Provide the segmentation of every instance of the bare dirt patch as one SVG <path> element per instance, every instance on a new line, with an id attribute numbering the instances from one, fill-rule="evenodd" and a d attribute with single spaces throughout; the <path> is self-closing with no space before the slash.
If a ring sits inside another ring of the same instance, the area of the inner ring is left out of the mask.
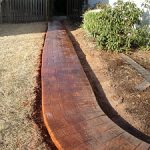
<path id="1" fill-rule="evenodd" d="M 139 84 L 144 80 L 142 76 L 135 71 L 132 67 L 122 60 L 119 54 L 109 52 L 101 51 L 97 48 L 93 39 L 89 38 L 83 29 L 75 26 L 71 24 L 67 24 L 67 26 L 70 31 L 73 43 L 76 48 L 78 54 L 80 58 L 82 64 L 86 73 L 90 75 L 90 79 L 94 86 L 101 84 L 102 88 L 105 92 L 107 98 L 109 102 L 122 118 L 126 120 L 130 124 L 140 131 L 147 135 L 150 135 L 150 110 L 149 112 L 150 106 L 150 88 L 142 92 L 135 90 L 135 86 Z M 86 66 L 83 57 L 85 57 L 89 67 Z M 150 59 L 150 52 L 147 52 L 147 58 Z M 95 82 L 94 76 L 98 80 Z M 99 95 L 99 99 L 103 100 L 101 99 L 101 95 Z"/>
<path id="2" fill-rule="evenodd" d="M 38 95 L 36 95 L 39 90 L 37 80 L 37 76 L 40 76 L 38 71 L 40 64 L 40 58 L 42 50 L 44 40 L 45 32 L 47 27 L 46 23 L 31 23 L 29 24 L 6 24 L 0 25 L 0 149 L 5 150 L 22 150 L 26 149 L 41 150 L 50 149 L 44 141 L 35 119 L 36 118 L 32 119 L 32 115 L 34 114 L 35 101 Z"/>
<path id="3" fill-rule="evenodd" d="M 135 52 L 130 54 L 129 56 L 134 60 L 144 67 L 145 68 L 150 71 L 150 51 L 137 51 Z"/>

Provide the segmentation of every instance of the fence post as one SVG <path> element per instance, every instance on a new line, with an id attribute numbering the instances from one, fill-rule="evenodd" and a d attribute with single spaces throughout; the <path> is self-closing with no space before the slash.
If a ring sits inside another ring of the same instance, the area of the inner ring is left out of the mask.
<path id="1" fill-rule="evenodd" d="M 2 23 L 2 10 L 1 6 L 2 0 L 0 0 L 0 23 Z"/>

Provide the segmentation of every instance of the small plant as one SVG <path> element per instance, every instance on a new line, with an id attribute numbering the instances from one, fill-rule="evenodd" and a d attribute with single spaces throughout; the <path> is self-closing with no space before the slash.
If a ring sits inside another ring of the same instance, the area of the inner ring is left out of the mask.
<path id="1" fill-rule="evenodd" d="M 145 26 L 141 26 L 141 21 L 140 19 L 142 15 L 142 11 L 137 7 L 135 3 L 129 2 L 124 2 L 121 0 L 119 0 L 115 5 L 114 7 L 108 6 L 104 7 L 99 11 L 90 11 L 85 13 L 84 15 L 83 26 L 96 40 L 98 45 L 103 48 L 108 50 L 121 52 L 124 51 L 128 51 L 132 48 L 144 47 L 145 46 L 149 43 L 150 35 L 150 34 L 147 27 Z"/>

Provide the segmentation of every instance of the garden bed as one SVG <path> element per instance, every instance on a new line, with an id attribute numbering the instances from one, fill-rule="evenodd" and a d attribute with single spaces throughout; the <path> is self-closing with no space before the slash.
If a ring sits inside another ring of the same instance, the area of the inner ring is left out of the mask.
<path id="1" fill-rule="evenodd" d="M 150 51 L 137 51 L 135 52 L 130 54 L 129 56 L 134 60 L 144 67 L 145 68 L 150 71 Z"/>
<path id="2" fill-rule="evenodd" d="M 149 110 L 150 106 L 150 88 L 142 92 L 135 90 L 135 86 L 141 83 L 144 79 L 132 68 L 127 63 L 123 61 L 119 54 L 110 52 L 102 51 L 96 47 L 94 40 L 88 37 L 83 29 L 78 27 L 71 24 L 67 24 L 67 26 L 70 31 L 70 35 L 72 39 L 73 43 L 76 48 L 78 54 L 85 71 L 88 76 L 89 80 L 93 83 L 94 87 L 101 85 L 107 97 L 109 102 L 122 118 L 124 119 L 133 126 L 145 134 L 150 136 L 150 130 L 149 126 L 150 124 L 150 120 L 149 116 L 150 116 Z M 141 56 L 146 54 L 148 56 L 142 58 L 145 60 L 150 57 L 150 52 L 146 52 L 142 51 Z M 134 56 L 135 60 L 139 60 L 135 53 L 131 55 Z M 101 94 L 97 98 L 101 100 Z M 84 58 L 86 58 L 87 64 L 85 62 Z M 148 66 L 147 62 L 144 66 Z M 96 77 L 96 82 L 95 79 L 94 74 Z M 95 89 L 95 93 L 96 91 L 98 89 Z M 143 64 L 143 61 L 140 63 Z"/>

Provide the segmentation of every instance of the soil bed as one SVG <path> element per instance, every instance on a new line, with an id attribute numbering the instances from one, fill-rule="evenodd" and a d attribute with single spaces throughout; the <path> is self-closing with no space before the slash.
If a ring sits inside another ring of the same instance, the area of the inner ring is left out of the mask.
<path id="1" fill-rule="evenodd" d="M 137 51 L 135 52 L 130 54 L 129 56 L 134 60 L 144 67 L 145 68 L 150 71 L 150 51 Z"/>
<path id="2" fill-rule="evenodd" d="M 100 83 L 104 91 L 109 102 L 118 113 L 120 116 L 137 129 L 147 135 L 150 135 L 150 93 L 150 88 L 142 92 L 135 90 L 135 86 L 141 83 L 144 79 L 132 68 L 127 63 L 123 61 L 119 54 L 108 52 L 102 51 L 95 46 L 93 39 L 89 38 L 83 29 L 69 23 L 65 23 L 67 27 L 70 32 L 74 46 L 75 46 L 81 62 L 84 68 L 85 72 L 91 76 L 90 78 L 91 82 L 98 85 Z M 150 52 L 140 52 L 148 62 L 150 57 Z M 92 75 L 92 71 L 97 78 L 97 83 L 93 82 L 94 78 Z M 90 68 L 86 66 L 83 59 L 84 56 Z M 132 54 L 135 58 L 135 60 L 139 60 L 139 57 L 136 57 L 136 53 Z M 149 66 L 149 62 L 142 66 Z M 143 64 L 143 61 L 140 62 Z"/>
<path id="3" fill-rule="evenodd" d="M 43 124 L 36 124 L 41 122 L 37 115 L 37 112 L 34 112 L 36 107 L 40 108 L 40 99 L 37 104 L 36 100 L 40 92 L 40 88 L 37 82 L 39 75 L 38 71 L 40 66 L 40 62 L 45 33 L 48 24 L 40 22 L 42 23 L 18 24 L 6 24 L 0 25 L 0 102 L 0 149 L 5 150 L 22 150 L 26 149 L 39 150 L 46 150 L 50 149 L 44 139 L 46 132 L 42 131 L 43 135 L 42 136 L 39 126 Z M 38 109 L 38 113 L 40 117 L 41 110 Z"/>

